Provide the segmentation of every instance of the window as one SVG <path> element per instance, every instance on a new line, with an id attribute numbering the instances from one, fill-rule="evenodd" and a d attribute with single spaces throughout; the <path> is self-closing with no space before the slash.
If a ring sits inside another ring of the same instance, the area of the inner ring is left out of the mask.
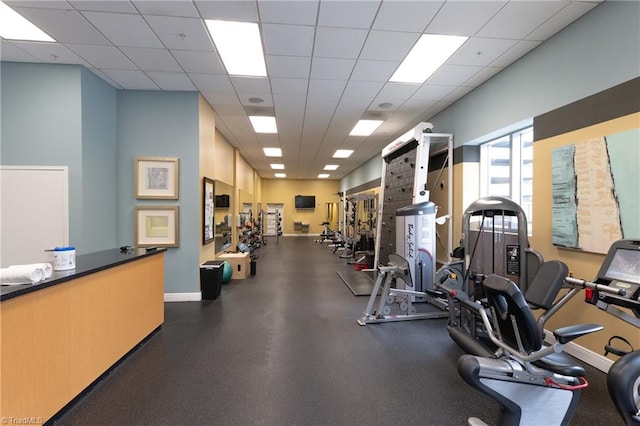
<path id="1" fill-rule="evenodd" d="M 516 201 L 522 208 L 527 218 L 528 231 L 531 235 L 532 227 L 532 190 L 533 172 L 532 168 L 533 158 L 533 128 L 529 127 L 493 140 L 481 145 L 481 164 L 480 168 L 481 180 L 480 192 L 481 196 L 501 196 Z"/>

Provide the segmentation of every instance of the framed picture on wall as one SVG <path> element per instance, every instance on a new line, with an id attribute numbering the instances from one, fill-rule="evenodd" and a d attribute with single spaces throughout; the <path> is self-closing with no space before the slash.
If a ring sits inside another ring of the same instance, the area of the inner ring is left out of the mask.
<path id="1" fill-rule="evenodd" d="M 149 247 L 153 246 L 164 247 L 179 247 L 179 211 L 178 206 L 136 206 L 135 211 L 135 245 L 138 247 Z"/>
<path id="2" fill-rule="evenodd" d="M 214 239 L 214 235 L 215 195 L 215 185 L 214 180 L 204 177 L 203 180 L 203 229 L 202 244 L 205 245 L 212 242 Z"/>
<path id="3" fill-rule="evenodd" d="M 141 199 L 178 199 L 179 177 L 179 159 L 170 157 L 139 157 L 135 159 L 135 176 L 136 198 Z"/>

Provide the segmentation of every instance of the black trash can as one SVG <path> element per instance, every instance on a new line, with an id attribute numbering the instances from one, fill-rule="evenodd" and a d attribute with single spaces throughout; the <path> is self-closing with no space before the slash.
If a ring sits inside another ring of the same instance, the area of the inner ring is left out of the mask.
<path id="1" fill-rule="evenodd" d="M 252 259 L 250 262 L 250 275 L 256 275 L 256 260 Z"/>
<path id="2" fill-rule="evenodd" d="M 224 261 L 220 260 L 214 260 L 212 261 L 207 261 L 200 266 L 200 283 L 202 300 L 214 300 L 220 297 L 223 278 L 223 265 Z"/>

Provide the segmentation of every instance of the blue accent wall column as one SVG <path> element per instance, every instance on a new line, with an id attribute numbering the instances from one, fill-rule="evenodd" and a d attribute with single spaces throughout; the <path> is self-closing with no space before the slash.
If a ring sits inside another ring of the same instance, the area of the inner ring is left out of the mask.
<path id="1" fill-rule="evenodd" d="M 180 247 L 170 248 L 165 257 L 165 293 L 188 293 L 199 292 L 200 201 L 199 190 L 200 186 L 198 169 L 199 159 L 199 123 L 198 94 L 194 92 L 119 91 L 117 97 L 118 143 L 117 156 L 118 178 L 117 182 L 118 228 L 117 239 L 119 245 L 135 244 L 135 222 L 134 218 L 136 205 L 179 205 L 179 229 Z M 136 200 L 135 195 L 134 161 L 136 157 L 178 157 L 180 161 L 179 192 L 179 200 Z"/>
<path id="2" fill-rule="evenodd" d="M 84 215 L 81 246 L 85 252 L 93 252 L 118 247 L 116 236 L 117 223 L 116 170 L 117 125 L 116 102 L 117 90 L 89 71 L 83 68 L 81 73 L 82 83 L 82 155 L 83 177 L 82 183 Z"/>

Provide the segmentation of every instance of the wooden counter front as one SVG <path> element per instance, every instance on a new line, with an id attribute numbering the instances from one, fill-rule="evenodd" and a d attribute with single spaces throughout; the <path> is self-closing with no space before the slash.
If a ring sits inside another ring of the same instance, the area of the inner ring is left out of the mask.
<path id="1" fill-rule="evenodd" d="M 1 411 L 0 419 L 31 419 L 37 423 L 46 422 L 164 322 L 164 252 L 150 255 L 36 291 L 0 302 L 1 355 L 0 386 Z"/>

